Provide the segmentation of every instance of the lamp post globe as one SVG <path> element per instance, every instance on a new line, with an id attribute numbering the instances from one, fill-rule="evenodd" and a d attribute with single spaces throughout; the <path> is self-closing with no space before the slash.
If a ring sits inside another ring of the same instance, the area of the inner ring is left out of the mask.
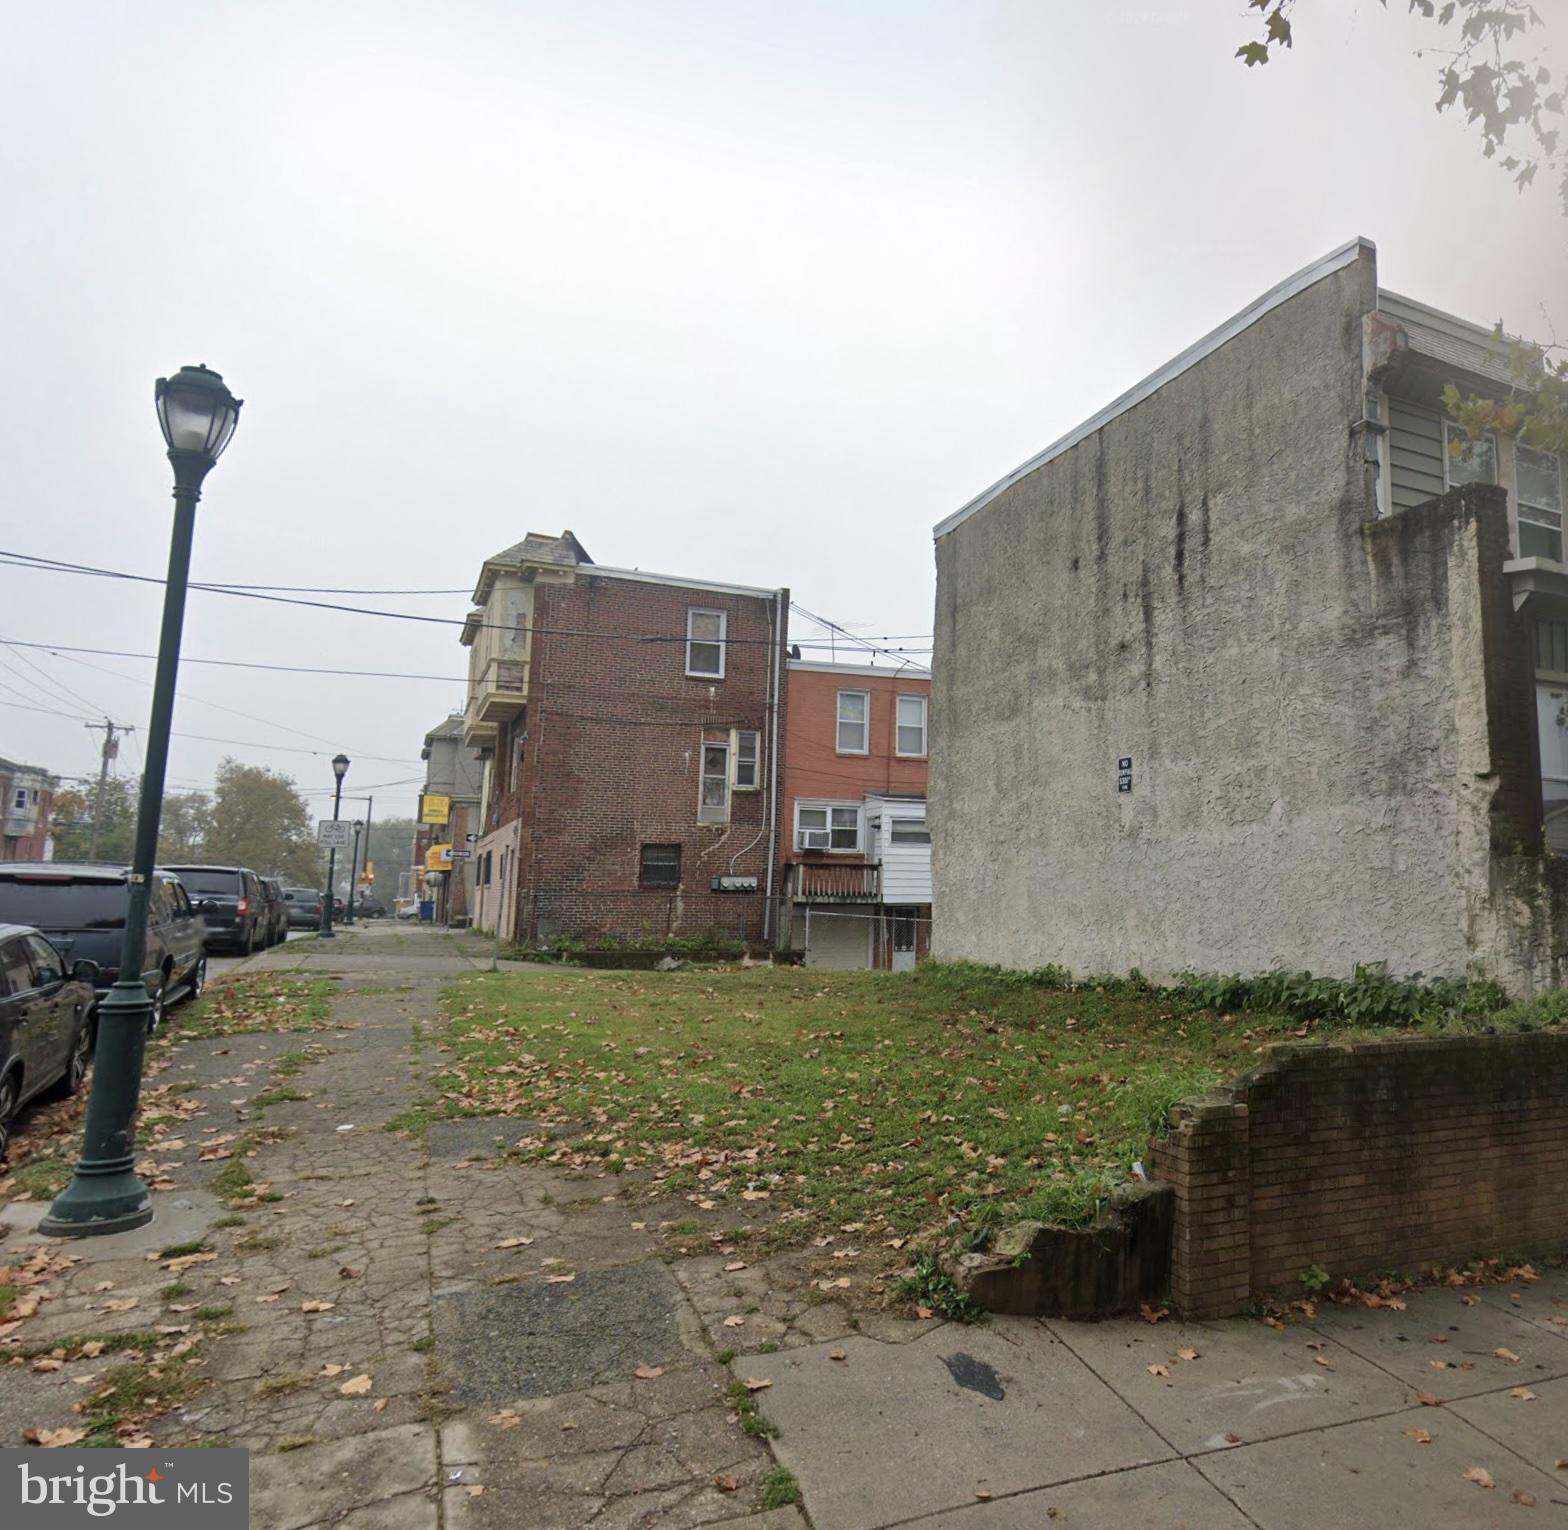
<path id="1" fill-rule="evenodd" d="M 155 382 L 155 407 L 173 473 L 175 503 L 161 629 L 131 868 L 127 876 L 127 904 L 117 979 L 99 1009 L 96 1056 L 80 1155 L 72 1178 L 38 1226 L 45 1236 L 72 1237 L 117 1233 L 145 1225 L 154 1215 L 149 1193 L 134 1169 L 135 1125 L 148 1029 L 155 1006 L 144 980 L 147 912 L 155 867 L 196 511 L 202 484 L 234 434 L 241 405 L 214 370 L 196 364 Z"/>

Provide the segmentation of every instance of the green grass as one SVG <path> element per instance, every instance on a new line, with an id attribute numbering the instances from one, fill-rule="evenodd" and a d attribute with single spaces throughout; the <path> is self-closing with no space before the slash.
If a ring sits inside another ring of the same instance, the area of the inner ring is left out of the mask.
<path id="1" fill-rule="evenodd" d="M 767 1438 L 778 1435 L 778 1429 L 761 1415 L 758 1410 L 752 1393 L 741 1380 L 733 1380 L 726 1389 L 726 1395 L 737 1416 L 737 1421 L 743 1432 L 754 1438 Z"/>
<path id="2" fill-rule="evenodd" d="M 797 1503 L 801 1497 L 797 1481 L 787 1469 L 781 1467 L 770 1470 L 762 1479 L 760 1487 L 762 1508 L 766 1511 L 790 1506 Z"/>
<path id="3" fill-rule="evenodd" d="M 938 1258 L 930 1250 L 917 1254 L 911 1274 L 900 1279 L 892 1291 L 895 1300 L 922 1307 L 956 1321 L 967 1324 L 985 1322 L 987 1314 L 973 1303 L 957 1286 Z"/>
<path id="4" fill-rule="evenodd" d="M 1266 1044 L 1321 1035 L 1386 1034 L 1481 1023 L 1485 996 L 1458 986 L 1415 995 L 1373 975 L 1343 985 L 1278 984 L 1280 1010 L 1259 1009 L 1262 983 L 1234 993 L 1247 1009 L 1205 1008 L 1220 980 L 1193 979 L 1182 993 L 1154 989 L 1136 978 L 1073 981 L 1055 968 L 1024 975 L 965 965 L 929 964 L 910 974 L 763 968 L 663 973 L 557 970 L 465 976 L 445 995 L 445 1071 L 434 1080 L 442 1115 L 516 1115 L 570 1128 L 564 1135 L 524 1146 L 522 1155 L 571 1167 L 664 1173 L 659 1192 L 699 1193 L 732 1225 L 738 1213 L 772 1226 L 774 1238 L 849 1223 L 906 1235 L 958 1218 L 971 1225 L 1028 1216 L 1080 1226 L 1141 1156 L 1173 1103 L 1255 1066 Z"/>
<path id="5" fill-rule="evenodd" d="M 307 1032 L 330 1027 L 330 999 L 333 989 L 331 978 L 262 972 L 246 973 L 212 984 L 197 1003 L 180 1012 L 178 1024 L 168 1029 L 167 1046 L 193 1038 L 220 1037 L 253 1032 Z"/>
<path id="6" fill-rule="evenodd" d="M 196 1239 L 163 1247 L 156 1256 L 159 1261 L 208 1252 L 211 1246 L 205 1239 Z"/>
<path id="7" fill-rule="evenodd" d="M 7 1284 L 0 1284 L 0 1321 L 4 1320 L 8 1315 L 19 1294 L 19 1289 L 15 1285 Z"/>

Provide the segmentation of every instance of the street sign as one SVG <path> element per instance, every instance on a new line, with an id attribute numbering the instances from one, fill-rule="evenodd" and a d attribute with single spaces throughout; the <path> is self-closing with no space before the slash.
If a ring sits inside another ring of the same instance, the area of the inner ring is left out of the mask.
<path id="1" fill-rule="evenodd" d="M 450 859 L 454 861 L 459 861 L 471 859 L 473 852 L 466 849 L 454 849 L 450 850 Z"/>
<path id="2" fill-rule="evenodd" d="M 451 844 L 442 844 L 429 847 L 426 853 L 425 867 L 427 871 L 441 871 L 449 868 L 453 852 Z"/>
<path id="3" fill-rule="evenodd" d="M 465 838 L 467 843 L 472 844 L 476 844 L 481 836 L 476 832 L 471 832 L 466 834 Z"/>
<path id="4" fill-rule="evenodd" d="M 318 848 L 330 850 L 345 850 L 351 848 L 353 840 L 353 826 L 351 821 L 339 820 L 323 820 L 318 823 L 317 830 Z"/>

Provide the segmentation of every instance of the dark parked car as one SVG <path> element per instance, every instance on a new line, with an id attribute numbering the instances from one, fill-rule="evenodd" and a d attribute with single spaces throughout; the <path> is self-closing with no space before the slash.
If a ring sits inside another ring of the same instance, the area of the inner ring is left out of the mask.
<path id="1" fill-rule="evenodd" d="M 260 877 L 248 868 L 199 865 L 171 865 L 164 868 L 178 877 L 207 924 L 209 950 L 221 947 L 246 955 L 266 945 L 269 920 Z"/>
<path id="2" fill-rule="evenodd" d="M 99 997 L 117 980 L 128 900 L 127 868 L 66 862 L 0 863 L 0 921 L 38 927 L 70 963 L 84 960 L 97 963 Z M 178 878 L 161 869 L 155 872 L 149 900 L 143 978 L 154 1001 L 153 1029 L 161 1022 L 166 1007 L 182 997 L 197 998 L 206 982 L 205 926 Z"/>
<path id="3" fill-rule="evenodd" d="M 356 918 L 377 919 L 387 917 L 386 905 L 373 895 L 356 895 L 354 902 L 354 910 Z"/>
<path id="4" fill-rule="evenodd" d="M 17 1112 L 27 1100 L 52 1087 L 69 1096 L 82 1088 L 92 1047 L 92 1022 L 98 973 L 94 963 L 85 959 L 68 966 L 65 958 L 36 928 L 0 922 L 0 1161 L 4 1161 Z"/>
<path id="5" fill-rule="evenodd" d="M 284 889 L 289 929 L 319 929 L 322 910 L 322 899 L 319 890 L 306 888 L 290 887 Z"/>
<path id="6" fill-rule="evenodd" d="M 285 941 L 288 933 L 288 907 L 280 880 L 262 877 L 260 881 L 266 913 L 265 937 L 261 944 L 268 947 Z"/>

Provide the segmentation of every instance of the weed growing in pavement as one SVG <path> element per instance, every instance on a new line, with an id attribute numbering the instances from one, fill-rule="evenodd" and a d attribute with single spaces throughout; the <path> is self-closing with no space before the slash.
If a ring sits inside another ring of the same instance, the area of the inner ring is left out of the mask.
<path id="1" fill-rule="evenodd" d="M 787 1469 L 781 1467 L 770 1470 L 763 1478 L 760 1486 L 761 1506 L 765 1511 L 788 1507 L 800 1501 L 800 1491 L 796 1479 Z"/>
<path id="2" fill-rule="evenodd" d="M 893 1290 L 893 1299 L 926 1309 L 958 1322 L 970 1324 L 985 1322 L 988 1315 L 979 1308 L 959 1289 L 933 1252 L 925 1251 L 916 1257 L 912 1272 L 898 1281 Z"/>
<path id="3" fill-rule="evenodd" d="M 210 1251 L 211 1245 L 203 1238 L 166 1246 L 158 1252 L 157 1259 L 161 1261 Z"/>
<path id="4" fill-rule="evenodd" d="M 726 1389 L 726 1395 L 737 1416 L 737 1421 L 744 1433 L 754 1438 L 776 1437 L 779 1431 L 776 1426 L 763 1417 L 757 1407 L 751 1392 L 741 1380 L 733 1380 Z"/>

